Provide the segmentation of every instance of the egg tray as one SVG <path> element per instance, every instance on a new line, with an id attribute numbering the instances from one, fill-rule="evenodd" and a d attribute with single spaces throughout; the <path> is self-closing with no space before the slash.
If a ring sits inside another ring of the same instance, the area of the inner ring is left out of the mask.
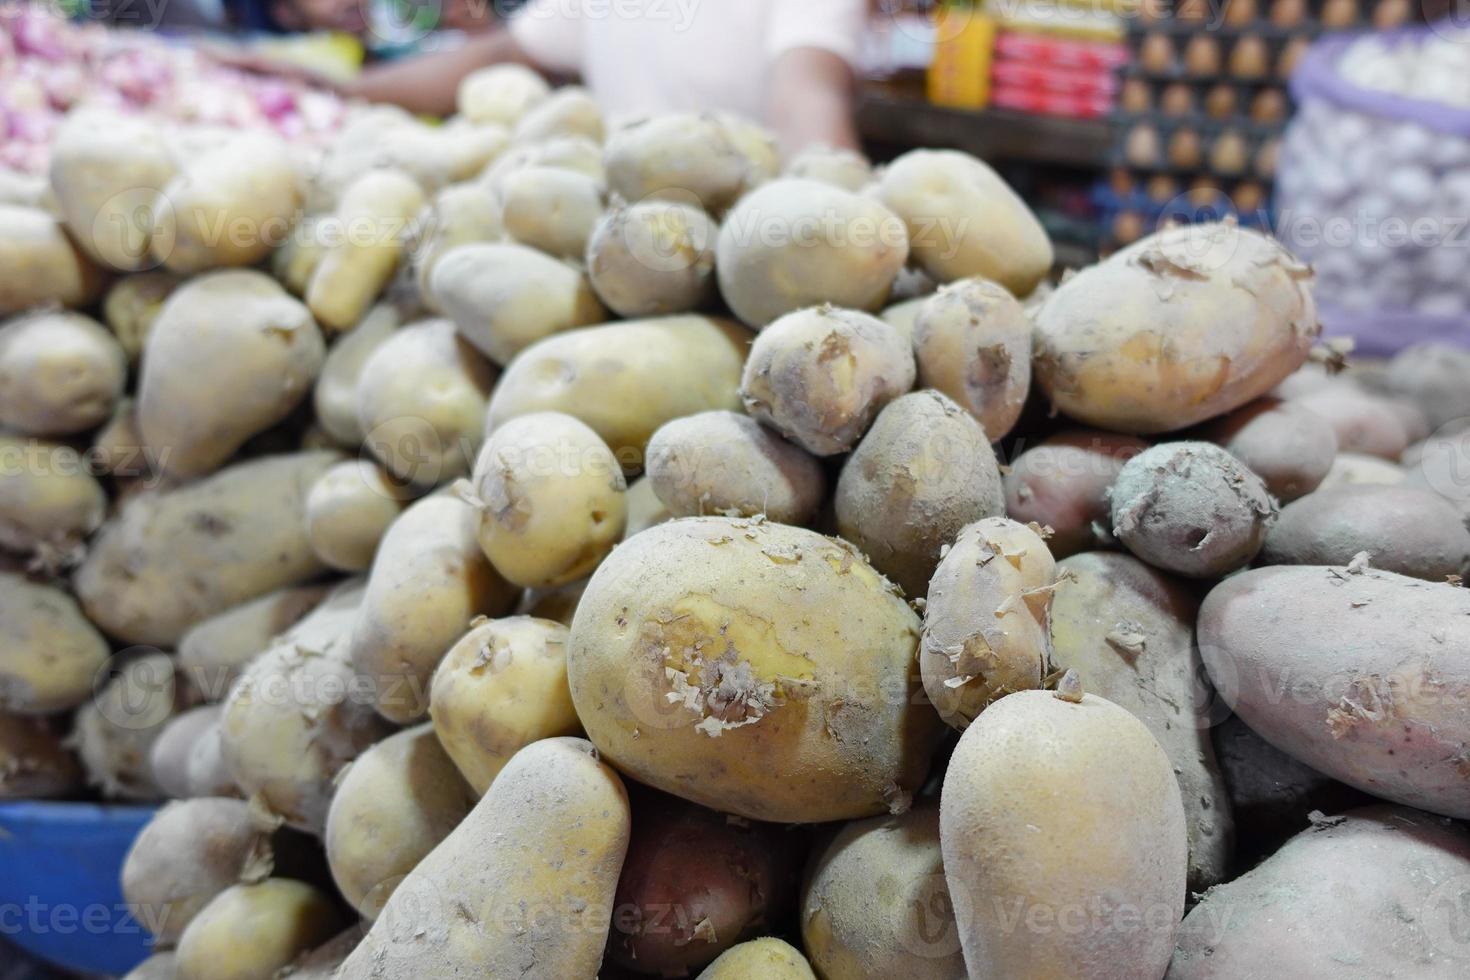
<path id="1" fill-rule="evenodd" d="M 1181 177 L 1205 175 L 1227 180 L 1246 179 L 1273 181 L 1275 174 L 1274 161 L 1261 160 L 1262 150 L 1273 144 L 1279 149 L 1281 126 L 1268 127 L 1246 122 L 1225 123 L 1206 119 L 1186 120 L 1175 117 L 1150 117 L 1134 118 L 1119 116 L 1113 120 L 1115 136 L 1107 162 L 1112 166 L 1148 173 L 1172 174 Z M 1212 158 L 1218 153 L 1230 152 L 1217 144 L 1231 132 L 1241 137 L 1239 158 L 1242 162 L 1239 169 L 1222 166 Z M 1131 134 L 1140 126 L 1152 126 L 1157 134 L 1157 154 L 1146 158 L 1140 152 Z M 1177 148 L 1176 138 L 1183 130 L 1197 133 L 1198 152 L 1184 156 Z"/>
<path id="2" fill-rule="evenodd" d="M 1190 30 L 1179 30 L 1177 22 L 1167 21 L 1128 33 L 1128 43 L 1132 56 L 1125 72 L 1131 76 L 1167 82 L 1185 82 L 1208 85 L 1221 81 L 1249 85 L 1281 85 L 1285 83 L 1311 43 L 1322 32 L 1315 24 L 1288 31 L 1268 25 L 1202 31 L 1194 24 L 1185 25 Z M 1201 54 L 1213 50 L 1213 55 Z"/>
<path id="3" fill-rule="evenodd" d="M 1160 32 L 1185 35 L 1203 32 L 1243 31 L 1294 34 L 1306 29 L 1325 31 L 1359 30 L 1372 27 L 1387 29 L 1422 20 L 1423 7 L 1414 0 L 1305 0 L 1228 0 L 1221 19 L 1216 18 L 1220 0 L 1145 0 L 1136 15 L 1127 18 L 1128 33 Z"/>
<path id="4" fill-rule="evenodd" d="M 1264 222 L 1260 212 L 1272 213 L 1273 198 L 1270 183 L 1254 178 L 1225 180 L 1197 174 L 1182 178 L 1144 171 L 1117 168 L 1094 184 L 1089 194 L 1090 205 L 1101 215 L 1111 215 L 1125 211 L 1137 212 L 1154 220 L 1161 220 L 1166 214 L 1177 219 L 1202 220 L 1222 217 L 1227 213 L 1234 213 L 1241 222 L 1261 226 Z M 1246 190 L 1256 197 L 1258 202 L 1241 207 L 1237 200 L 1239 193 Z M 1175 182 L 1173 188 L 1162 192 L 1150 186 L 1161 179 Z"/>
<path id="5" fill-rule="evenodd" d="M 1151 78 L 1134 72 L 1124 72 L 1118 96 L 1118 117 L 1132 119 L 1144 118 L 1159 121 L 1187 121 L 1199 124 L 1210 122 L 1235 125 L 1250 125 L 1282 128 L 1294 113 L 1294 104 L 1287 86 L 1274 80 L 1266 84 L 1245 83 L 1226 81 L 1198 84 L 1192 80 L 1164 80 Z"/>

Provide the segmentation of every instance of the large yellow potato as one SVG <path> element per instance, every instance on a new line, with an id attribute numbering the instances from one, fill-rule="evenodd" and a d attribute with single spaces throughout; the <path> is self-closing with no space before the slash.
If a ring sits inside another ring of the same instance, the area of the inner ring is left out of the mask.
<path id="1" fill-rule="evenodd" d="M 655 199 L 629 204 L 616 203 L 599 219 L 588 240 L 585 258 L 589 278 L 600 299 L 619 316 L 632 317 L 672 314 L 696 309 L 710 299 L 714 291 L 714 247 L 719 228 L 703 210 L 693 205 Z"/>
<path id="2" fill-rule="evenodd" d="M 668 113 L 637 120 L 614 130 L 608 137 L 604 154 L 609 187 L 626 201 L 635 204 L 651 198 L 676 200 L 701 206 L 712 215 L 722 213 L 765 176 L 753 162 L 745 142 L 726 119 L 714 113 Z"/>
<path id="3" fill-rule="evenodd" d="M 390 280 L 404 251 L 405 233 L 426 200 L 419 184 L 400 170 L 377 170 L 368 172 L 345 188 L 328 230 L 332 237 L 308 284 L 305 299 L 314 316 L 327 330 L 347 331 L 357 324 Z"/>
<path id="4" fill-rule="evenodd" d="M 127 377 L 127 359 L 120 345 L 107 329 L 89 317 L 76 313 L 44 310 L 0 323 L 0 426 L 25 435 L 64 436 L 89 430 L 109 419 L 122 396 Z"/>
<path id="5" fill-rule="evenodd" d="M 0 431 L 0 550 L 34 556 L 45 566 L 76 560 L 79 545 L 102 524 L 107 508 L 107 495 L 88 469 L 88 461 L 73 448 L 60 444 L 17 438 Z"/>
<path id="6" fill-rule="evenodd" d="M 71 596 L 61 589 L 29 580 L 17 572 L 0 571 L 0 619 L 5 625 L 5 642 L 0 645 L 0 711 L 24 715 L 52 714 L 82 705 L 94 692 L 94 681 L 111 654 L 106 640 L 84 616 Z"/>
<path id="7" fill-rule="evenodd" d="M 42 209 L 10 204 L 0 204 L 0 317 L 52 303 L 68 307 L 82 307 L 91 303 L 105 287 L 107 277 L 76 245 L 56 218 Z"/>
<path id="8" fill-rule="evenodd" d="M 943 726 L 920 694 L 915 657 L 920 622 L 899 595 L 849 544 L 802 529 L 752 520 L 684 518 L 646 530 L 618 547 L 593 576 L 578 606 L 571 629 L 568 674 L 574 702 L 589 737 L 618 768 L 643 782 L 706 806 L 745 817 L 786 822 L 817 822 L 904 810 L 923 779 Z"/>
<path id="9" fill-rule="evenodd" d="M 361 459 L 338 464 L 322 475 L 311 488 L 306 501 L 305 530 L 313 552 L 327 565 L 340 571 L 359 572 L 369 568 L 383 534 L 402 511 L 407 495 L 375 462 Z"/>
<path id="10" fill-rule="evenodd" d="M 285 878 L 268 878 L 255 884 L 236 884 L 221 893 L 196 915 L 180 938 L 176 954 L 176 980 L 272 980 L 299 955 L 333 937 L 342 927 L 345 920 L 332 898 L 307 883 Z"/>
<path id="11" fill-rule="evenodd" d="M 919 385 L 942 391 L 978 419 L 990 441 L 995 443 L 1010 433 L 1025 406 L 1031 380 L 1032 326 L 1020 303 L 1000 285 L 983 279 L 970 278 L 947 285 L 923 304 L 912 324 Z"/>
<path id="12" fill-rule="evenodd" d="M 507 126 L 513 125 L 531 109 L 545 100 L 550 93 L 550 86 L 538 73 L 522 65 L 509 63 L 482 68 L 465 76 L 458 85 L 456 104 L 458 113 L 474 123 L 494 123 Z"/>
<path id="13" fill-rule="evenodd" d="M 592 177 L 562 168 L 530 166 L 510 173 L 499 184 L 499 194 L 502 205 L 505 231 L 516 241 L 551 255 L 570 260 L 582 260 L 592 232 L 604 210 L 602 182 Z"/>
<path id="14" fill-rule="evenodd" d="M 345 448 L 355 450 L 362 445 L 365 434 L 358 419 L 357 408 L 358 403 L 357 386 L 362 371 L 373 353 L 401 324 L 401 317 L 393 306 L 385 303 L 374 306 L 350 332 L 338 338 L 327 352 L 313 390 L 313 404 L 316 421 L 335 442 Z"/>
<path id="15" fill-rule="evenodd" d="M 247 601 L 203 620 L 186 630 L 178 640 L 176 647 L 180 669 L 187 683 L 209 703 L 223 700 L 240 671 L 253 657 L 267 648 L 275 637 L 285 632 L 322 602 L 330 588 L 319 583 L 281 589 Z"/>

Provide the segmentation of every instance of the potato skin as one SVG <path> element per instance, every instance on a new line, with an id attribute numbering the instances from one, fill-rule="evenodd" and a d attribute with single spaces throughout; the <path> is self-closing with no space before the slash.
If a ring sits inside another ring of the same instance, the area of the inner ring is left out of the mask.
<path id="1" fill-rule="evenodd" d="M 520 749 L 542 739 L 580 734 L 581 727 L 568 689 L 566 650 L 568 628 L 560 623 L 532 616 L 512 616 L 478 622 L 450 649 L 436 669 L 430 690 L 430 713 L 435 732 L 446 753 L 477 795 L 483 796 L 501 770 Z"/>
<path id="2" fill-rule="evenodd" d="M 116 281 L 107 292 L 102 303 L 104 321 L 123 349 L 130 364 L 136 365 L 140 358 L 152 325 L 165 302 L 182 281 L 179 277 L 163 271 L 146 271 L 126 276 Z"/>
<path id="3" fill-rule="evenodd" d="M 364 571 L 370 567 L 379 542 L 386 530 L 402 511 L 406 492 L 374 462 L 360 459 L 335 465 L 314 483 L 307 497 L 305 509 L 305 530 L 313 551 L 324 564 L 341 571 L 352 572 Z"/>
<path id="4" fill-rule="evenodd" d="M 906 977 L 915 980 L 963 980 L 967 977 L 953 907 L 945 880 L 940 841 L 940 809 L 929 801 L 900 816 L 881 816 L 849 823 L 841 829 L 814 862 L 803 889 L 801 919 L 803 945 L 813 965 L 825 980 L 865 980 L 870 977 Z"/>
<path id="5" fill-rule="evenodd" d="M 599 143 L 604 139 L 605 128 L 600 107 L 586 90 L 578 86 L 566 85 L 558 88 L 529 108 L 515 123 L 511 134 L 516 143 L 532 143 L 558 137 L 577 136 Z"/>
<path id="6" fill-rule="evenodd" d="M 1170 228 L 1142 240 L 1074 276 L 1055 290 L 1035 313 L 1035 380 L 1060 411 L 1086 424 L 1118 432 L 1144 434 L 1174 431 L 1228 412 L 1270 391 L 1304 362 L 1320 330 L 1310 289 L 1311 272 L 1274 241 L 1245 228 L 1207 224 Z"/>
<path id="7" fill-rule="evenodd" d="M 1235 456 L 1260 477 L 1269 492 L 1284 504 L 1314 491 L 1326 477 L 1337 454 L 1337 436 L 1329 423 L 1300 403 L 1264 396 L 1218 419 L 1204 430 L 1204 438 L 1219 445 Z"/>
<path id="8" fill-rule="evenodd" d="M 546 254 L 567 260 L 582 260 L 590 237 L 604 210 L 602 181 L 564 168 L 531 166 L 507 174 L 499 186 L 505 230 L 514 240 Z"/>
<path id="9" fill-rule="evenodd" d="M 1275 566 L 1243 572 L 1218 584 L 1204 600 L 1198 625 L 1201 654 L 1215 687 L 1230 706 L 1262 738 L 1320 772 L 1387 800 L 1459 818 L 1470 816 L 1470 786 L 1464 778 L 1463 749 L 1470 741 L 1470 721 L 1462 708 L 1470 692 L 1470 677 L 1452 653 L 1463 630 L 1462 617 L 1470 613 L 1470 594 L 1449 584 L 1433 583 L 1373 569 L 1308 566 Z"/>
<path id="10" fill-rule="evenodd" d="M 1074 669 L 1090 691 L 1124 708 L 1143 721 L 1168 756 L 1181 787 L 1189 846 L 1188 888 L 1195 893 L 1228 878 L 1233 842 L 1232 805 L 1209 738 L 1214 706 L 1193 638 L 1199 602 L 1187 584 L 1171 578 L 1125 553 L 1093 552 L 1075 555 L 1058 563 L 1057 585 L 1050 605 L 1050 651 L 1053 670 Z"/>
<path id="11" fill-rule="evenodd" d="M 834 504 L 838 532 L 862 550 L 874 567 L 897 582 L 909 596 L 925 595 L 943 550 L 967 524 L 1004 513 L 1000 473 L 986 433 L 973 417 L 941 392 L 926 390 L 902 396 L 886 405 L 844 465 L 837 483 Z"/>
<path id="12" fill-rule="evenodd" d="M 1349 381 L 1336 381 L 1327 386 L 1292 399 L 1292 403 L 1307 409 L 1327 421 L 1335 434 L 1339 451 L 1362 453 L 1395 462 L 1415 439 L 1395 409 L 1395 401 L 1360 389 Z"/>
<path id="13" fill-rule="evenodd" d="M 0 712 L 0 800 L 63 798 L 78 792 L 84 787 L 84 777 L 77 759 L 63 744 L 62 739 L 47 720 Z"/>
<path id="14" fill-rule="evenodd" d="M 149 755 L 149 767 L 153 781 L 164 795 L 173 799 L 186 799 L 192 796 L 188 781 L 188 761 L 195 746 L 204 738 L 207 731 L 218 724 L 220 709 L 218 705 L 204 705 L 180 713 L 163 726 L 158 736 L 153 742 Z"/>
<path id="15" fill-rule="evenodd" d="M 501 204 L 489 190 L 475 183 L 452 185 L 440 191 L 421 211 L 416 220 L 416 238 L 413 248 L 412 266 L 421 301 L 437 312 L 444 312 L 435 305 L 430 284 L 433 270 L 439 259 L 458 246 L 474 243 L 498 241 L 504 237 L 505 230 Z"/>
<path id="16" fill-rule="evenodd" d="M 1053 555 L 1059 558 L 1095 548 L 1117 544 L 1112 535 L 1108 492 L 1126 461 L 1149 447 L 1148 443 L 1134 437 L 1078 427 L 1055 434 L 1016 457 L 1002 478 L 1008 516 L 1021 523 L 1033 522 L 1054 531 L 1046 542 Z"/>
<path id="17" fill-rule="evenodd" d="M 402 323 L 398 312 L 390 304 L 380 304 L 371 309 L 353 330 L 339 338 L 327 352 L 313 390 L 313 405 L 316 420 L 337 444 L 355 451 L 362 443 L 366 434 L 358 420 L 357 409 L 357 384 L 362 371 L 372 354 Z"/>
<path id="18" fill-rule="evenodd" d="M 697 980 L 744 980 L 751 977 L 759 977 L 763 980 L 817 980 L 810 965 L 801 953 L 789 944 L 775 937 L 763 937 L 739 944 L 724 953 L 699 974 Z"/>
<path id="19" fill-rule="evenodd" d="M 96 676 L 108 661 L 111 651 L 105 639 L 84 615 L 72 597 L 61 589 L 29 580 L 19 573 L 0 570 L 0 620 L 5 623 L 6 641 L 0 645 L 0 712 L 24 715 L 47 715 L 83 705 L 93 693 Z"/>
<path id="20" fill-rule="evenodd" d="M 800 310 L 777 319 L 757 336 L 743 370 L 740 393 L 747 412 L 818 457 L 844 453 L 855 446 L 884 405 L 912 389 L 917 374 L 911 346 L 898 331 L 876 318 L 860 312 L 824 306 Z"/>
<path id="21" fill-rule="evenodd" d="M 656 496 L 673 516 L 696 516 L 707 513 L 747 517 L 763 514 L 781 524 L 806 525 L 814 518 L 826 495 L 826 476 L 818 460 L 741 413 L 714 410 L 677 419 L 662 426 L 650 440 L 646 462 L 648 478 Z"/>
<path id="22" fill-rule="evenodd" d="M 681 519 L 645 530 L 614 551 L 593 576 L 576 610 L 569 642 L 568 675 L 574 704 L 589 736 L 607 758 L 639 781 L 725 813 L 778 822 L 816 822 L 904 810 L 924 775 L 943 726 L 919 696 L 914 660 L 919 620 L 887 582 L 844 542 L 785 525 L 709 517 Z M 802 778 L 772 782 L 769 763 L 773 756 Z"/>
<path id="23" fill-rule="evenodd" d="M 180 939 L 176 954 L 177 980 L 271 980 L 299 955 L 333 937 L 344 925 L 344 917 L 332 899 L 309 884 L 285 878 L 268 878 L 255 884 L 236 884 L 222 892 L 194 917 Z"/>
<path id="24" fill-rule="evenodd" d="M 199 622 L 184 632 L 176 645 L 179 667 L 186 682 L 209 703 L 223 700 L 240 671 L 255 655 L 265 650 L 276 636 L 286 631 L 321 603 L 329 591 L 327 586 L 314 584 L 281 589 L 242 603 Z"/>
<path id="25" fill-rule="evenodd" d="M 1347 452 L 1339 452 L 1317 490 L 1325 490 L 1336 486 L 1365 484 L 1386 485 L 1395 485 L 1405 482 L 1409 475 L 1404 467 L 1376 456 Z"/>
<path id="26" fill-rule="evenodd" d="M 78 249 L 56 218 L 39 208 L 0 203 L 0 266 L 0 316 L 5 316 L 53 303 L 68 307 L 85 307 L 100 295 L 106 284 L 106 274 Z"/>
<path id="27" fill-rule="evenodd" d="M 998 441 L 1011 432 L 1023 410 L 1031 382 L 1031 323 L 1020 303 L 1000 285 L 984 279 L 970 278 L 946 285 L 924 303 L 913 322 L 913 338 L 920 386 L 940 390 L 973 415 L 980 423 L 990 441 Z"/>
<path id="28" fill-rule="evenodd" d="M 66 445 L 15 438 L 0 431 L 0 550 L 40 557 L 43 564 L 71 559 L 83 541 L 102 524 L 107 508 L 107 496 L 80 453 Z"/>
<path id="29" fill-rule="evenodd" d="M 1183 922 L 1168 976 L 1172 980 L 1258 976 L 1343 976 L 1346 963 L 1352 975 L 1450 980 L 1464 975 L 1461 940 L 1452 931 L 1458 912 L 1449 906 L 1470 870 L 1470 837 L 1462 826 L 1403 807 L 1376 805 L 1319 820 L 1242 877 L 1209 891 Z"/>
<path id="30" fill-rule="evenodd" d="M 861 191 L 873 178 L 872 164 L 865 156 L 855 151 L 825 146 L 813 146 L 802 151 L 787 163 L 783 171 L 783 176 L 822 181 L 853 192 Z"/>
<path id="31" fill-rule="evenodd" d="M 404 879 L 367 936 L 347 960 L 340 975 L 365 980 L 407 980 L 418 977 L 595 977 L 603 956 L 616 886 L 629 840 L 630 818 L 625 788 L 613 770 L 600 762 L 591 744 L 579 739 L 559 738 L 538 741 L 517 753 L 470 816 Z"/>
<path id="32" fill-rule="evenodd" d="M 919 660 L 925 692 L 943 720 L 954 728 L 964 730 L 991 703 L 1015 691 L 1040 687 L 1045 675 L 1049 651 L 1048 618 L 1056 567 L 1044 541 L 1033 529 L 996 516 L 963 527 L 940 561 L 929 585 L 924 614 Z"/>
<path id="33" fill-rule="evenodd" d="M 656 199 L 613 205 L 597 223 L 587 243 L 585 262 L 592 287 L 606 306 L 620 317 L 645 317 L 691 311 L 705 304 L 714 294 L 714 248 L 719 228 L 705 212 L 694 205 Z"/>
<path id="34" fill-rule="evenodd" d="M 711 214 L 721 214 L 753 185 L 750 161 L 737 143 L 733 133 L 715 113 L 669 113 L 650 117 L 613 129 L 606 140 L 604 158 L 609 189 L 628 202 L 637 203 L 650 199 L 679 200 L 698 205 Z"/>
<path id="35" fill-rule="evenodd" d="M 0 425 L 19 434 L 38 436 L 65 436 L 89 430 L 108 420 L 123 393 L 127 375 L 126 357 L 116 340 L 105 327 L 83 314 L 45 310 L 13 318 L 0 326 Z"/>
<path id="36" fill-rule="evenodd" d="M 1425 342 L 1405 348 L 1390 361 L 1384 379 L 1387 390 L 1412 402 L 1422 411 L 1431 430 L 1437 430 L 1449 423 L 1470 416 L 1470 401 L 1464 379 L 1470 375 L 1470 354 L 1460 347 L 1438 342 Z"/>
<path id="37" fill-rule="evenodd" d="M 1021 691 L 992 704 L 961 737 L 946 774 L 941 801 L 941 841 L 945 868 L 970 976 L 1113 978 L 1163 977 L 1186 895 L 1187 842 L 1180 793 L 1168 758 L 1143 723 L 1119 706 L 1089 693 L 1074 704 L 1049 691 Z M 1098 894 L 1107 894 L 1106 910 L 1096 906 Z"/>

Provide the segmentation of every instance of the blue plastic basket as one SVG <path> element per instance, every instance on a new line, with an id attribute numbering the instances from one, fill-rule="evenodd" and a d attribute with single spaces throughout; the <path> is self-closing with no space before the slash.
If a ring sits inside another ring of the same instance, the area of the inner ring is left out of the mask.
<path id="1" fill-rule="evenodd" d="M 126 973 L 150 954 L 149 935 L 126 909 L 120 886 L 120 868 L 131 844 L 156 810 L 152 807 L 23 801 L 0 804 L 0 937 L 35 956 L 71 970 L 115 975 Z"/>

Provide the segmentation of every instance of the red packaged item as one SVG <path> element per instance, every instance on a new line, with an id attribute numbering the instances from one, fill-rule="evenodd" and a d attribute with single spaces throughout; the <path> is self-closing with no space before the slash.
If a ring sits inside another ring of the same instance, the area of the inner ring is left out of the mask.
<path id="1" fill-rule="evenodd" d="M 993 64 L 992 75 L 994 85 L 1034 90 L 1039 92 L 1082 97 L 1113 97 L 1120 87 L 1117 77 L 1111 70 L 1062 68 L 1044 64 L 1026 63 L 1010 60 L 998 60 Z"/>
<path id="2" fill-rule="evenodd" d="M 994 42 L 996 59 L 1007 59 L 1064 68 L 1112 70 L 1126 64 L 1129 56 L 1126 46 L 1120 43 L 1064 39 L 1012 31 L 1002 31 Z"/>
<path id="3" fill-rule="evenodd" d="M 993 89 L 990 103 L 992 107 L 1010 109 L 1037 115 L 1044 115 L 1078 119 L 1094 119 L 1108 116 L 1114 107 L 1111 96 L 1076 96 L 1036 91 L 1032 89 L 1014 87 L 997 83 Z"/>

